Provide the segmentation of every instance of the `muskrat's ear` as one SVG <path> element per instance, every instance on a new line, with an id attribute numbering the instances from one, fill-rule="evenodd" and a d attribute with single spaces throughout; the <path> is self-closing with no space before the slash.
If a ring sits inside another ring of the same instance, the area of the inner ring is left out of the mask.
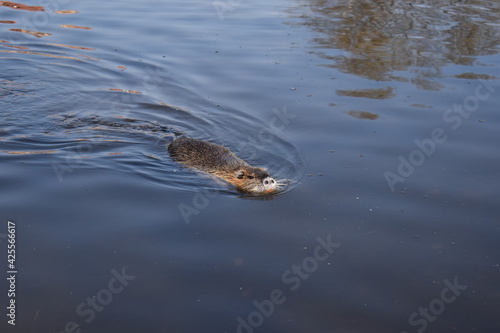
<path id="1" fill-rule="evenodd" d="M 236 178 L 241 179 L 243 179 L 245 175 L 245 171 L 242 169 L 238 169 L 240 170 L 237 170 L 235 174 Z"/>

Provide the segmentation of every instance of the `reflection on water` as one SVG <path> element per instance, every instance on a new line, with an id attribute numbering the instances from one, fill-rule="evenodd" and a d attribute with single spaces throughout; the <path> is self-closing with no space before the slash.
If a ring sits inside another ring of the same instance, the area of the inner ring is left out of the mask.
<path id="1" fill-rule="evenodd" d="M 463 74 L 458 74 L 454 76 L 455 78 L 471 80 L 480 80 L 478 79 L 487 80 L 494 80 L 499 79 L 494 76 L 486 74 L 470 73 L 461 73 Z"/>
<path id="2" fill-rule="evenodd" d="M 78 29 L 89 30 L 93 28 L 89 27 L 85 27 L 73 25 L 65 24 L 67 25 L 60 25 L 61 27 L 66 28 L 71 28 Z"/>
<path id="3" fill-rule="evenodd" d="M 32 35 L 36 37 L 43 37 L 50 36 L 53 34 L 28 30 L 26 29 L 11 29 L 9 30 L 15 32 L 19 32 L 26 33 Z"/>
<path id="4" fill-rule="evenodd" d="M 7 1 L 0 1 L 0 6 L 3 6 L 8 7 L 13 9 L 17 9 L 29 11 L 44 11 L 44 8 L 41 6 L 33 6 L 25 5 L 20 3 L 16 3 Z"/>
<path id="5" fill-rule="evenodd" d="M 41 150 L 37 151 L 0 151 L 0 153 L 13 154 L 19 155 L 20 154 L 49 154 L 56 153 L 59 151 L 55 150 Z"/>
<path id="6" fill-rule="evenodd" d="M 27 47 L 21 46 L 9 45 L 5 45 L 3 46 L 17 49 L 30 49 Z"/>
<path id="7" fill-rule="evenodd" d="M 30 6 L 18 3 L 8 2 L 0 2 L 0 6 L 8 7 L 12 9 L 19 9 L 29 11 L 45 11 L 44 7 L 40 6 Z M 39 38 L 52 36 L 52 33 L 37 31 L 21 28 L 12 28 L 8 31 L 27 34 Z M 47 43 L 47 45 L 51 45 L 84 50 L 94 50 L 96 49 L 78 46 L 74 46 L 52 43 Z M 63 24 L 59 27 L 66 28 L 70 28 L 88 30 L 92 29 L 91 27 L 83 26 L 78 26 L 70 24 Z M 64 57 L 38 52 L 28 52 L 31 54 L 40 55 L 50 57 L 56 57 L 79 60 L 75 57 Z M 58 10 L 53 13 L 60 14 L 76 14 L 80 12 L 74 10 Z M 18 36 L 13 36 L 11 41 L 1 40 L 2 43 L 20 43 L 22 42 Z M 19 49 L 29 49 L 28 47 L 19 45 L 3 45 L 1 46 Z M 16 21 L 10 20 L 2 20 L 0 23 L 11 24 L 16 24 Z M 79 55 L 88 59 L 97 60 L 97 59 L 83 55 Z M 7 52 L 5 51 L 0 51 L 1 52 Z"/>
<path id="8" fill-rule="evenodd" d="M 75 46 L 60 44 L 52 43 L 48 43 L 48 45 L 52 45 L 64 47 L 69 48 L 85 50 L 95 50 L 94 48 L 90 48 L 86 47 Z"/>
<path id="9" fill-rule="evenodd" d="M 110 88 L 107 90 L 118 92 L 130 93 L 137 94 L 141 94 L 141 92 L 140 91 L 128 90 L 121 89 L 117 88 Z"/>
<path id="10" fill-rule="evenodd" d="M 352 90 L 337 90 L 337 94 L 343 96 L 357 97 L 361 97 L 375 99 L 389 99 L 395 96 L 393 92 L 393 88 L 391 87 L 386 87 L 388 88 L 374 89 Z"/>
<path id="11" fill-rule="evenodd" d="M 353 117 L 361 119 L 375 120 L 376 119 L 380 116 L 379 115 L 374 113 L 363 111 L 348 111 L 347 114 Z"/>
<path id="12" fill-rule="evenodd" d="M 72 54 L 68 55 L 66 51 L 51 48 L 49 53 L 44 47 L 46 45 L 55 46 L 61 48 L 89 51 L 96 51 L 96 48 L 75 45 L 71 45 L 56 43 L 40 43 L 34 44 L 29 40 L 29 36 L 33 36 L 39 38 L 45 37 L 49 38 L 53 36 L 53 33 L 31 30 L 23 28 L 10 28 L 8 31 L 15 33 L 7 36 L 12 37 L 8 40 L 0 40 L 0 47 L 8 48 L 17 50 L 4 50 L 0 49 L 0 53 L 17 54 L 27 54 L 52 58 L 67 59 L 76 60 L 80 62 L 88 60 L 97 61 L 101 59 L 85 54 Z M 45 21 L 53 13 L 62 15 L 79 14 L 78 10 L 57 10 L 47 13 L 43 6 L 30 6 L 18 3 L 8 2 L 0 2 L 0 5 L 10 9 L 19 9 L 27 11 L 31 11 L 46 12 L 42 15 L 49 15 L 43 19 L 39 19 L 45 24 L 41 24 L 41 27 L 53 29 L 55 25 L 51 25 L 49 21 Z M 70 24 L 61 24 L 57 27 L 68 29 L 89 30 L 94 28 L 87 26 L 81 26 Z M 106 90 L 136 94 L 141 94 L 141 92 L 136 90 L 115 88 L 107 88 Z M 10 20 L 2 20 L 0 23 L 9 24 L 16 24 L 16 21 Z M 43 47 L 44 53 L 38 50 L 24 51 L 25 50 L 34 49 L 35 47 L 39 49 Z M 30 16 L 25 18 L 25 22 L 28 22 L 34 18 Z M 122 70 L 126 69 L 126 67 L 117 65 L 116 67 Z M 28 35 L 22 39 L 17 33 Z M 67 35 L 72 33 L 63 31 Z M 96 89 L 104 89 L 96 87 Z M 57 32 L 63 32 L 62 30 Z"/>
<path id="13" fill-rule="evenodd" d="M 346 0 L 330 1 L 311 0 L 309 14 L 301 16 L 304 24 L 319 34 L 313 41 L 316 54 L 328 61 L 323 65 L 337 68 L 342 71 L 375 80 L 399 80 L 412 83 L 424 90 L 440 90 L 443 86 L 434 82 L 433 78 L 442 76 L 441 67 L 451 63 L 459 65 L 473 65 L 477 55 L 497 54 L 500 40 L 498 19 L 499 17 L 500 3 L 493 1 L 460 2 L 447 0 L 437 1 L 421 1 L 417 3 L 402 1 L 366 0 L 354 1 Z M 396 71 L 410 71 L 411 77 L 397 76 Z M 304 10 L 300 7 L 296 13 Z"/>
<path id="14" fill-rule="evenodd" d="M 50 54 L 37 52 L 23 51 L 14 51 L 4 50 L 0 50 L 0 52 L 7 53 L 20 53 L 36 55 L 47 57 L 56 58 L 66 59 L 70 59 L 79 61 L 83 61 L 80 59 L 75 57 L 69 56 L 63 56 Z M 21 48 L 19 47 L 11 46 L 9 45 L 5 45 L 6 47 L 10 47 Z"/>
<path id="15" fill-rule="evenodd" d="M 75 14 L 79 13 L 78 11 L 74 10 L 57 10 L 59 11 L 54 11 L 55 13 L 64 15 L 67 14 Z"/>

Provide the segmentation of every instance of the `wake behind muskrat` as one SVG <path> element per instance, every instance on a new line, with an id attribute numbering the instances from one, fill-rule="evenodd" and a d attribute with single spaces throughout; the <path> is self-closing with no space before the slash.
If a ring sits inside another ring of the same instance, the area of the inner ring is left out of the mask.
<path id="1" fill-rule="evenodd" d="M 266 169 L 258 167 L 253 167 L 238 157 L 227 148 L 216 144 L 201 140 L 189 138 L 178 138 L 171 142 L 168 147 L 168 151 L 174 160 L 184 165 L 213 175 L 233 185 L 241 192 L 253 195 L 263 195 L 276 193 L 279 189 L 279 185 Z"/>

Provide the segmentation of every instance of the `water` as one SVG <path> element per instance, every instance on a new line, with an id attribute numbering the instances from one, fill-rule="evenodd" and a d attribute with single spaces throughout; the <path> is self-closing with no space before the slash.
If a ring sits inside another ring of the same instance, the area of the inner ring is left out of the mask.
<path id="1" fill-rule="evenodd" d="M 0 7 L 0 139 L 1 179 L 0 242 L 3 274 L 6 278 L 8 220 L 16 223 L 16 296 L 7 296 L 10 284 L 4 279 L 0 285 L 4 310 L 11 298 L 16 300 L 16 326 L 3 314 L 2 332 L 126 332 L 149 331 L 190 332 L 494 332 L 498 330 L 499 291 L 499 131 L 499 3 L 489 1 L 395 3 L 378 1 L 338 1 L 106 2 L 64 0 L 24 3 L 46 9 Z M 224 144 L 253 165 L 266 167 L 275 178 L 292 180 L 289 188 L 282 194 L 260 200 L 240 196 L 233 189 L 176 164 L 169 157 L 165 147 L 178 134 Z"/>

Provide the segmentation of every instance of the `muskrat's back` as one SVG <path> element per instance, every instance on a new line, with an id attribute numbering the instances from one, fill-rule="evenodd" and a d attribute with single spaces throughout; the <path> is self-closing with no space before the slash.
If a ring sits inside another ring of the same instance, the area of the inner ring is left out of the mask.
<path id="1" fill-rule="evenodd" d="M 275 181 L 265 169 L 251 166 L 233 153 L 225 147 L 201 140 L 189 138 L 180 138 L 172 141 L 168 147 L 169 154 L 177 161 L 187 166 L 215 175 L 236 186 L 239 190 L 254 194 L 268 194 L 276 191 L 278 187 Z"/>
<path id="2" fill-rule="evenodd" d="M 239 158 L 227 148 L 205 141 L 189 138 L 180 138 L 171 142 L 168 148 L 169 152 L 174 159 L 179 162 L 192 167 L 211 173 L 218 171 L 233 171 L 239 167 L 251 167 L 246 162 Z"/>

